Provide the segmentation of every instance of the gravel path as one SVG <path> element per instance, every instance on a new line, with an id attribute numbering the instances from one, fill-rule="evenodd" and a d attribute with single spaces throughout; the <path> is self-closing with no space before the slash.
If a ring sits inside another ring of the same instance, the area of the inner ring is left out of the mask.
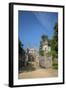
<path id="1" fill-rule="evenodd" d="M 53 77 L 57 77 L 58 75 L 58 70 L 53 69 L 49 68 L 51 69 L 45 69 L 42 68 L 38 69 L 34 70 L 36 71 L 32 71 L 26 72 L 28 71 L 20 73 L 19 72 L 18 78 L 21 79 L 36 78 L 40 78 Z"/>

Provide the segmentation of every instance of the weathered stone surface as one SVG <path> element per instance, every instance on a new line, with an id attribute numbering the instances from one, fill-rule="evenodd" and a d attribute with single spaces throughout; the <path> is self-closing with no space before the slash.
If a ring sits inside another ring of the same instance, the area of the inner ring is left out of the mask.
<path id="1" fill-rule="evenodd" d="M 44 56 L 40 57 L 39 65 L 42 67 L 47 68 L 51 68 L 52 66 L 52 56 L 48 57 L 47 56 Z"/>

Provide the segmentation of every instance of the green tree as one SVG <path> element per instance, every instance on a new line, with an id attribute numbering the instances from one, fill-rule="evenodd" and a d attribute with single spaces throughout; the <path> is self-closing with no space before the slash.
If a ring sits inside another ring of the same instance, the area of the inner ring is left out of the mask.
<path id="1" fill-rule="evenodd" d="M 58 57 L 58 23 L 56 23 L 54 27 L 54 33 L 53 37 L 51 41 L 51 46 L 52 54 L 53 58 Z"/>
<path id="2" fill-rule="evenodd" d="M 23 49 L 23 45 L 21 41 L 19 39 L 18 45 L 19 43 L 18 47 L 19 53 L 19 60 L 18 58 L 19 62 L 19 68 L 18 68 L 20 72 L 20 69 L 24 66 L 25 58 L 25 50 Z"/>
<path id="3" fill-rule="evenodd" d="M 48 46 L 51 46 L 51 39 L 48 39 Z"/>
<path id="4" fill-rule="evenodd" d="M 19 54 L 25 55 L 23 54 L 25 54 L 25 50 L 23 49 L 23 45 L 19 39 Z"/>
<path id="5" fill-rule="evenodd" d="M 48 40 L 48 36 L 46 35 L 42 35 L 41 37 L 42 41 Z"/>

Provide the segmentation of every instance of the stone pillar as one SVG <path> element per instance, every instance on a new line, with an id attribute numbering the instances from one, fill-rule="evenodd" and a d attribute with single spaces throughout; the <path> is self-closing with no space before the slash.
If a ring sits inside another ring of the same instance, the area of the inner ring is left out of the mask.
<path id="1" fill-rule="evenodd" d="M 51 68 L 52 66 L 52 56 L 50 56 L 52 55 L 48 56 L 48 53 L 44 53 L 44 58 L 45 56 L 44 61 L 45 68 Z"/>

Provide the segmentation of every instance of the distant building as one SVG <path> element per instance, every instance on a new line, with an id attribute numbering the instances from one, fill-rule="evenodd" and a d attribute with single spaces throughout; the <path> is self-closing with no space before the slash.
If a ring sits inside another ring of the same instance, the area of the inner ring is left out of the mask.
<path id="1" fill-rule="evenodd" d="M 51 47 L 48 45 L 48 41 L 46 40 L 42 43 L 44 52 L 47 53 L 51 51 Z"/>
<path id="2" fill-rule="evenodd" d="M 37 51 L 33 48 L 30 48 L 29 51 L 30 54 L 34 55 L 36 52 Z"/>
<path id="3" fill-rule="evenodd" d="M 30 48 L 29 50 L 29 54 L 31 54 L 37 57 L 39 57 L 39 54 L 37 50 L 33 48 Z"/>

